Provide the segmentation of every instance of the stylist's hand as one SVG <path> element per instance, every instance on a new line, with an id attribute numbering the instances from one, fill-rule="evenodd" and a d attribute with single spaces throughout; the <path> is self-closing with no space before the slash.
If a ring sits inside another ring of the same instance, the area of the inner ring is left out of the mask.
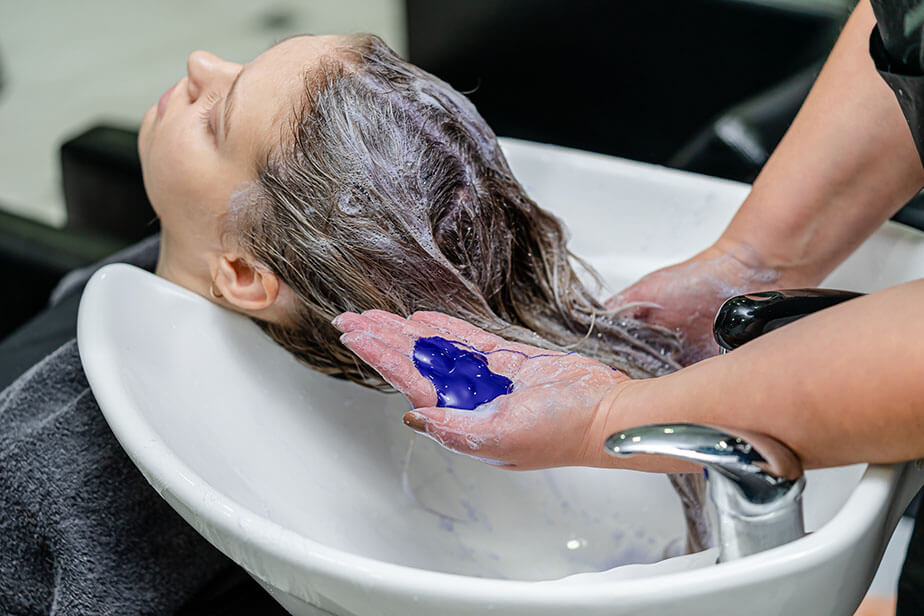
<path id="1" fill-rule="evenodd" d="M 608 466 L 616 463 L 602 451 L 606 435 L 601 436 L 603 416 L 601 401 L 631 379 L 601 363 L 575 354 L 565 354 L 507 341 L 461 320 L 435 312 L 420 312 L 407 319 L 385 312 L 373 310 L 361 314 L 343 313 L 332 322 L 342 332 L 341 341 L 408 398 L 415 408 L 404 416 L 407 425 L 453 450 L 507 466 L 524 469 L 574 465 Z M 513 380 L 513 391 L 470 411 L 436 407 L 436 392 L 431 382 L 420 374 L 412 360 L 415 342 L 418 338 L 437 336 L 473 347 L 486 356 L 491 370 Z"/>
<path id="2" fill-rule="evenodd" d="M 735 295 L 777 288 L 784 283 L 776 270 L 757 266 L 752 254 L 743 255 L 740 247 L 724 249 L 719 243 L 684 262 L 652 272 L 634 284 L 608 300 L 605 305 L 628 316 L 677 331 L 683 336 L 683 350 L 679 358 L 681 364 L 688 365 L 717 354 L 719 349 L 713 338 L 712 327 L 716 313 L 725 300 Z"/>

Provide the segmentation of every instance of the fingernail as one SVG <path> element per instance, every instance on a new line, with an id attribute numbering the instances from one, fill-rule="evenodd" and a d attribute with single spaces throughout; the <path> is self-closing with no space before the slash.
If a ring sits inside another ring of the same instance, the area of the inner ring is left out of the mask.
<path id="1" fill-rule="evenodd" d="M 344 329 L 342 323 L 342 319 L 345 313 L 341 313 L 341 314 L 335 317 L 331 322 L 332 326 L 343 333 Z"/>
<path id="2" fill-rule="evenodd" d="M 417 432 L 422 433 L 426 433 L 426 417 L 416 412 L 410 411 L 403 416 L 403 420 L 404 424 Z"/>

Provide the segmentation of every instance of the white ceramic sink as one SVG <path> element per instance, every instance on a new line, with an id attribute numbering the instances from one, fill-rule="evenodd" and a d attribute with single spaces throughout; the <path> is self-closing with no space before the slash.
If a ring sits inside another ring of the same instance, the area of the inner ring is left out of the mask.
<path id="1" fill-rule="evenodd" d="M 401 396 L 380 394 L 312 372 L 289 357 L 249 322 L 161 279 L 127 265 L 111 265 L 98 272 L 87 287 L 79 311 L 78 342 L 90 384 L 116 437 L 156 490 L 207 539 L 241 565 L 294 614 L 523 614 L 737 615 L 745 604 L 748 614 L 851 614 L 865 593 L 896 520 L 921 479 L 914 465 L 842 468 L 808 473 L 805 502 L 808 537 L 735 562 L 713 565 L 685 557 L 654 565 L 618 566 L 654 562 L 675 551 L 683 526 L 676 497 L 664 477 L 641 473 L 572 468 L 514 474 L 447 452 L 404 427 L 399 419 L 408 406 Z M 572 250 L 598 268 L 615 291 L 656 267 L 685 258 L 715 239 L 749 189 L 744 185 L 556 147 L 504 140 L 513 168 L 536 201 L 565 219 L 572 231 Z M 828 280 L 827 286 L 868 291 L 924 275 L 924 234 L 889 223 Z M 605 574 L 559 579 L 573 574 L 608 570 Z"/>

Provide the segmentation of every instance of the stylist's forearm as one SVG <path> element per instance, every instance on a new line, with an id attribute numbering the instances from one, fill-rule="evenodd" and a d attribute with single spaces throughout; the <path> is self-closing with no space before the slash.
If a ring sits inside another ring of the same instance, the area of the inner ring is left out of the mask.
<path id="1" fill-rule="evenodd" d="M 916 281 L 853 300 L 805 318 L 755 340 L 723 356 L 714 357 L 662 378 L 627 382 L 602 402 L 593 430 L 592 465 L 615 465 L 602 451 L 602 444 L 610 434 L 638 425 L 669 422 L 690 422 L 742 428 L 767 433 L 788 444 L 809 468 L 860 462 L 885 463 L 924 457 L 924 318 L 920 317 L 924 299 L 924 281 Z"/>
<path id="2" fill-rule="evenodd" d="M 817 284 L 881 224 L 924 185 L 924 170 L 895 96 L 876 71 L 868 52 L 869 35 L 875 22 L 869 0 L 862 0 L 852 15 L 795 121 L 755 182 L 753 190 L 718 243 L 722 247 L 744 246 L 738 253 L 746 259 L 753 253 L 759 265 L 779 270 L 783 283 L 789 278 L 800 284 Z"/>

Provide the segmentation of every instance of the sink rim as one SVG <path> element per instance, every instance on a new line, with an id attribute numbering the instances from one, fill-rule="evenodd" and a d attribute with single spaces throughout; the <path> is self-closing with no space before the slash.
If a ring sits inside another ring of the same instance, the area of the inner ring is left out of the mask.
<path id="1" fill-rule="evenodd" d="M 106 419 L 124 449 L 149 482 L 198 531 L 247 570 L 267 584 L 299 596 L 306 586 L 303 573 L 307 570 L 356 585 L 356 571 L 368 572 L 360 586 L 404 594 L 438 596 L 451 600 L 470 601 L 475 594 L 481 601 L 580 605 L 606 598 L 622 601 L 649 596 L 669 582 L 674 597 L 697 593 L 705 582 L 714 587 L 739 586 L 751 579 L 767 581 L 774 573 L 791 576 L 794 570 L 806 570 L 832 559 L 831 553 L 852 548 L 852 538 L 876 528 L 876 518 L 884 517 L 904 464 L 868 466 L 843 507 L 815 533 L 786 545 L 731 563 L 638 579 L 609 581 L 598 584 L 559 585 L 547 582 L 485 578 L 421 569 L 362 556 L 325 545 L 261 516 L 218 491 L 172 453 L 135 406 L 119 383 L 107 383 L 99 376 L 112 373 L 111 359 L 79 342 L 91 339 L 93 328 L 102 328 L 106 311 L 101 305 L 106 285 L 118 284 L 125 277 L 143 277 L 163 292 L 180 295 L 183 299 L 209 304 L 204 298 L 138 268 L 124 264 L 113 264 L 100 269 L 91 279 L 81 301 L 78 319 L 78 345 L 88 380 Z M 236 537 L 242 521 L 252 528 L 248 536 L 253 548 L 235 553 L 222 543 L 223 536 Z M 259 553 L 272 558 L 272 564 L 254 562 L 249 553 Z"/>

